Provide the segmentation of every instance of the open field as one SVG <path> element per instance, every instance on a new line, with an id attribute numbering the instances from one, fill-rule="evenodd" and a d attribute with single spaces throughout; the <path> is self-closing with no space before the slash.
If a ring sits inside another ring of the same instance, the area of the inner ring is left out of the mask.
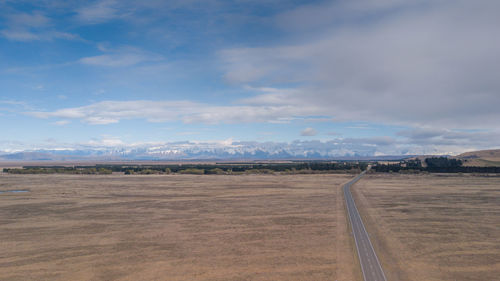
<path id="1" fill-rule="evenodd" d="M 353 175 L 242 175 L 238 176 L 220 175 L 205 176 L 185 175 L 152 176 L 94 175 L 18 175 L 0 174 L 0 190 L 28 189 L 29 193 L 0 193 L 0 280 L 354 280 L 359 277 L 348 234 L 341 187 Z"/>
<path id="2" fill-rule="evenodd" d="M 365 177 L 352 188 L 356 202 L 371 235 L 371 239 L 384 267 L 388 280 L 500 280 L 500 177 L 450 174 L 445 175 L 435 174 L 428 175 L 370 174 Z"/>

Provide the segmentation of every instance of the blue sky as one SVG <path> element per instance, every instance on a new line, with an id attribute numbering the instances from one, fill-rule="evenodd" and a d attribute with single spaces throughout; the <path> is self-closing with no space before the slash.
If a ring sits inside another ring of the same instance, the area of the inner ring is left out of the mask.
<path id="1" fill-rule="evenodd" d="M 354 147 L 375 147 L 376 154 L 427 153 L 459 153 L 467 150 L 499 147 L 500 125 L 500 39 L 497 35 L 499 3 L 495 1 L 432 1 L 422 0 L 286 1 L 219 1 L 121 1 L 0 1 L 0 151 L 27 150 L 35 148 L 87 144 L 117 145 L 185 141 L 235 141 L 286 142 L 319 140 L 345 142 Z"/>

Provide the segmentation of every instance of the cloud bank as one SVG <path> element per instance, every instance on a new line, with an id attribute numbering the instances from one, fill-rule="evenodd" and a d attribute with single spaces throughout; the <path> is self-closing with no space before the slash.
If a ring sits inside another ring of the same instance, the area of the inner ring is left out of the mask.
<path id="1" fill-rule="evenodd" d="M 496 11 L 500 10 L 500 2 L 491 0 L 477 2 L 469 1 L 337 1 L 301 7 L 277 17 L 277 24 L 286 31 L 290 32 L 293 43 L 265 47 L 225 49 L 218 54 L 224 62 L 225 78 L 232 83 L 251 84 L 269 87 L 279 83 L 297 83 L 301 85 L 286 99 L 299 100 L 305 105 L 318 107 L 321 114 L 328 112 L 340 120 L 370 120 L 395 124 L 418 126 L 434 125 L 450 128 L 498 128 L 500 117 L 500 37 L 496 36 L 500 20 Z"/>

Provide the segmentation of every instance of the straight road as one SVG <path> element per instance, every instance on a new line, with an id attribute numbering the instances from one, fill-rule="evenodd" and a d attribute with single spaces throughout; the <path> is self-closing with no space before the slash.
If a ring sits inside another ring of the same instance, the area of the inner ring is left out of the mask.
<path id="1" fill-rule="evenodd" d="M 350 187 L 360 179 L 364 175 L 366 171 L 364 171 L 351 181 L 344 185 L 343 189 L 350 221 L 354 237 L 363 275 L 365 281 L 387 281 L 382 268 L 371 243 L 359 213 L 357 209 L 350 190 Z"/>

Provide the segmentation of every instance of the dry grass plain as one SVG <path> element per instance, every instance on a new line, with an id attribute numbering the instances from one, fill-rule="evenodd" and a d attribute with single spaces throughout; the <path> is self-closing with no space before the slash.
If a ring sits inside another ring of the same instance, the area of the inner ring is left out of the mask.
<path id="1" fill-rule="evenodd" d="M 0 174 L 0 190 L 29 189 L 29 193 L 0 193 L 0 280 L 356 280 L 359 276 L 348 233 L 341 187 L 353 175 L 287 175 L 195 176 L 191 175 L 137 176 L 111 175 L 107 176 L 55 175 L 16 175 Z M 487 248 L 480 254 L 496 256 L 490 244 L 480 244 Z M 489 237 L 489 241 L 498 241 L 497 237 Z"/>
<path id="2" fill-rule="evenodd" d="M 384 267 L 388 280 L 472 280 L 500 280 L 500 177 L 495 177 L 464 175 L 411 175 L 369 174 L 353 187 L 356 202 L 371 234 L 375 247 Z"/>

